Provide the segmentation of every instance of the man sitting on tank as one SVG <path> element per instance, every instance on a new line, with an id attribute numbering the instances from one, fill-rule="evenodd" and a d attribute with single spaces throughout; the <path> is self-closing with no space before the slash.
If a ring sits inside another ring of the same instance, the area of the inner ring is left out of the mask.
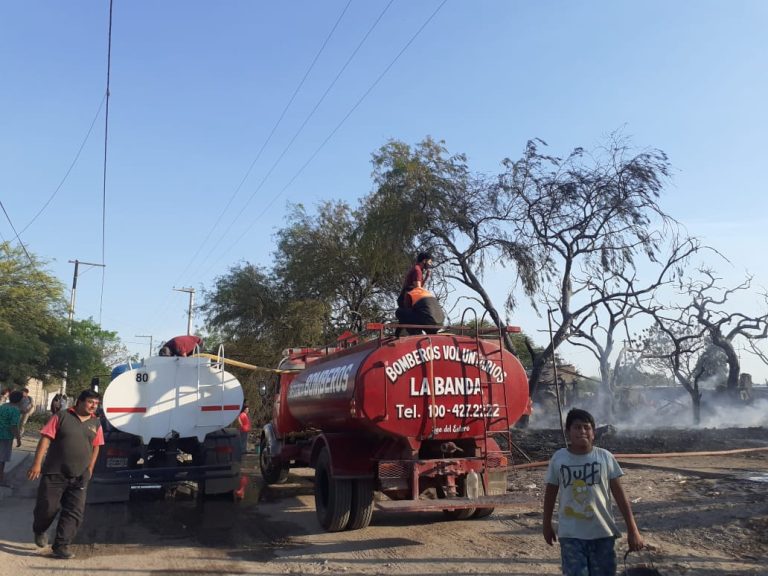
<path id="1" fill-rule="evenodd" d="M 405 297 L 404 305 L 398 308 L 396 312 L 396 316 L 400 323 L 430 326 L 441 326 L 445 320 L 445 314 L 437 299 L 430 291 L 420 287 L 417 287 L 408 292 Z M 410 335 L 419 334 L 436 334 L 439 329 L 431 327 L 422 329 L 418 328 L 409 328 L 405 329 Z M 398 329 L 395 335 L 400 335 L 402 329 Z"/>
<path id="2" fill-rule="evenodd" d="M 203 348 L 203 341 L 200 337 L 192 335 L 181 335 L 173 338 L 167 341 L 161 348 L 159 354 L 161 356 L 173 356 L 186 357 L 195 353 L 196 349 L 199 353 Z"/>

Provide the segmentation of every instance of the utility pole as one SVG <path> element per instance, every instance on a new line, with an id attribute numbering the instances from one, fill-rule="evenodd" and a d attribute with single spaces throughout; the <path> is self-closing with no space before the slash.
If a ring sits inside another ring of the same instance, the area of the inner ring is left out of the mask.
<path id="1" fill-rule="evenodd" d="M 153 336 L 151 335 L 135 335 L 135 337 L 145 338 L 149 338 L 149 352 L 148 356 L 152 356 L 153 342 Z"/>
<path id="2" fill-rule="evenodd" d="M 69 260 L 69 263 L 73 263 L 75 265 L 74 270 L 73 279 L 68 317 L 68 330 L 71 335 L 72 324 L 74 317 L 77 282 L 79 271 L 79 267 L 81 264 L 85 266 L 100 267 L 104 268 L 105 264 L 83 262 L 76 259 L 75 261 Z M 62 380 L 61 394 L 65 394 L 67 385 L 67 376 L 66 371 Z"/>
<path id="3" fill-rule="evenodd" d="M 75 261 L 69 260 L 69 263 L 75 264 L 73 278 L 69 310 L 68 316 L 69 328 L 71 334 L 71 327 L 74 316 L 77 282 L 79 271 L 79 267 L 81 264 L 85 266 L 101 267 L 104 268 L 105 264 L 83 262 L 76 259 Z"/>
<path id="4" fill-rule="evenodd" d="M 182 288 L 176 289 L 174 286 L 173 291 L 185 292 L 189 294 L 188 320 L 187 327 L 187 335 L 192 335 L 192 318 L 194 302 L 194 298 L 195 288 Z"/>

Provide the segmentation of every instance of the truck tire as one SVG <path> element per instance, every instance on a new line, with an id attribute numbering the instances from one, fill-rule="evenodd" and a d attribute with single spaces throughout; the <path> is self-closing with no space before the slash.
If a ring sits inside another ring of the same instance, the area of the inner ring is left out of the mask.
<path id="1" fill-rule="evenodd" d="M 465 509 L 444 509 L 443 512 L 446 517 L 452 520 L 465 520 L 471 518 L 475 514 L 476 510 L 475 508 L 469 508 Z"/>
<path id="2" fill-rule="evenodd" d="M 443 509 L 443 512 L 446 517 L 452 520 L 466 520 L 473 516 L 477 508 L 464 508 L 462 509 Z M 437 491 L 438 498 L 446 498 L 445 492 L 439 487 Z M 459 485 L 459 496 L 464 496 L 464 489 L 463 485 Z"/>
<path id="3" fill-rule="evenodd" d="M 335 479 L 332 474 L 330 464 L 330 456 L 327 448 L 323 448 L 318 457 L 315 469 L 315 484 L 314 489 L 316 512 L 319 522 L 324 529 L 330 532 L 337 532 L 345 529 L 350 519 L 352 494 L 352 482 L 348 480 Z"/>
<path id="4" fill-rule="evenodd" d="M 357 479 L 352 482 L 351 508 L 349 522 L 347 526 L 347 530 L 352 530 L 363 529 L 369 525 L 373 514 L 374 494 L 374 482 L 370 479 Z"/>
<path id="5" fill-rule="evenodd" d="M 262 435 L 260 440 L 259 459 L 260 468 L 263 480 L 268 485 L 285 483 L 288 478 L 289 468 L 281 464 L 278 458 L 272 456 L 266 436 Z"/>
<path id="6" fill-rule="evenodd" d="M 482 518 L 492 515 L 496 508 L 491 507 L 489 508 L 477 508 L 474 513 L 472 517 L 475 518 Z"/>

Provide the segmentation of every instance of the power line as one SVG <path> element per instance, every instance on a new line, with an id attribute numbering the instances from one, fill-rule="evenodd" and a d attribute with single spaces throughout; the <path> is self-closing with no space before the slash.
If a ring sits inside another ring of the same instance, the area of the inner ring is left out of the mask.
<path id="1" fill-rule="evenodd" d="M 108 42 L 106 91 L 105 96 L 106 101 L 105 116 L 104 143 L 103 173 L 102 186 L 102 277 L 99 308 L 99 325 L 101 325 L 105 279 L 105 269 L 106 221 L 106 192 L 108 145 L 109 109 L 111 63 L 113 0 L 110 0 L 109 9 Z"/>
<path id="2" fill-rule="evenodd" d="M 349 0 L 337 18 L 333 26 L 307 68 L 302 78 L 294 90 L 292 95 L 284 107 L 280 115 L 272 127 L 268 136 L 261 146 L 246 172 L 224 207 L 193 255 L 174 283 L 178 284 L 193 264 L 208 241 L 239 192 L 244 185 L 257 162 L 279 126 L 282 122 L 288 110 L 294 101 L 337 29 L 353 0 Z M 170 297 L 166 296 L 157 310 L 167 310 L 166 304 Z"/>
<path id="3" fill-rule="evenodd" d="M 306 126 L 332 89 L 336 84 L 346 69 L 377 26 L 394 1 L 390 0 L 370 27 L 336 75 L 292 137 L 250 196 L 246 203 L 227 228 L 229 230 L 239 219 L 251 202 L 255 196 L 261 189 L 293 144 L 303 131 Z M 225 237 L 226 233 L 219 238 L 214 246 L 210 249 L 203 262 L 207 261 Z M 240 237 L 230 247 L 239 242 Z"/>
<path id="4" fill-rule="evenodd" d="M 281 195 L 285 192 L 308 166 L 346 121 L 354 112 L 394 65 L 442 8 L 446 4 L 447 0 L 443 0 L 387 66 L 370 86 L 317 148 L 309 158 L 289 181 L 269 202 L 253 221 L 235 241 L 230 245 L 229 250 L 242 240 L 242 239 L 253 227 L 256 223 L 267 211 Z"/>
<path id="5" fill-rule="evenodd" d="M 14 233 L 19 244 L 23 250 L 28 259 L 30 263 L 34 268 L 35 264 L 27 250 L 19 235 L 14 226 L 12 221 L 1 200 L 0 201 L 0 207 L 5 215 L 6 218 Z"/>
<path id="6" fill-rule="evenodd" d="M 272 127 L 270 132 L 258 151 L 254 159 L 221 212 L 187 265 L 177 278 L 177 282 L 182 278 L 205 246 L 219 223 L 250 175 L 255 165 L 272 138 L 311 72 L 339 25 L 343 17 L 347 11 L 352 1 L 353 0 L 349 0 L 338 17 L 335 23 L 311 62 L 286 105 L 284 107 L 279 117 Z"/>
<path id="7" fill-rule="evenodd" d="M 74 158 L 61 181 L 48 199 L 35 215 L 24 227 L 19 234 L 23 234 L 36 220 L 45 210 L 55 197 L 66 181 L 69 175 L 73 169 L 79 158 L 99 116 L 102 108 L 106 100 L 107 95 L 105 94 L 102 98 L 97 111 L 83 140 Z"/>

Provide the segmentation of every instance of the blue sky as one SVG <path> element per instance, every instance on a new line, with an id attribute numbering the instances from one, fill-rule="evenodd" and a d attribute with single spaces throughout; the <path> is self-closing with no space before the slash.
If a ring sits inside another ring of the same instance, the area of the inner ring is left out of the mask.
<path id="1" fill-rule="evenodd" d="M 344 1 L 230 2 L 114 0 L 105 241 L 102 246 L 104 108 L 98 113 L 106 85 L 108 1 L 74 0 L 0 3 L 0 198 L 27 247 L 50 262 L 49 269 L 69 287 L 76 259 L 106 263 L 103 294 L 101 269 L 80 269 L 75 316 L 101 318 L 104 328 L 117 330 L 130 349 L 145 355 L 149 345 L 135 334 L 154 335 L 155 343 L 185 331 L 187 296 L 172 287 L 211 288 L 212 280 L 240 261 L 270 266 L 274 232 L 283 224 L 287 201 L 312 206 L 323 199 L 355 200 L 371 191 L 370 154 L 392 137 L 413 143 L 428 135 L 445 140 L 450 152 L 465 152 L 473 169 L 493 174 L 504 157 L 519 157 L 528 138 L 541 137 L 560 155 L 576 146 L 593 147 L 618 128 L 639 148 L 657 147 L 668 153 L 675 171 L 661 204 L 693 233 L 731 258 L 732 265 L 719 265 L 724 277 L 738 281 L 748 269 L 760 286 L 768 285 L 768 266 L 762 256 L 768 234 L 764 170 L 768 124 L 768 4 L 761 1 L 438 1 L 352 1 Z M 544 321 L 523 307 L 513 321 L 543 340 Z M 267 145 L 266 139 L 337 20 L 338 25 Z M 500 270 L 488 278 L 499 298 L 512 280 Z M 370 28 L 374 28 L 310 118 L 306 119 Z M 72 169 L 45 209 L 33 220 L 66 175 L 95 117 L 96 123 Z M 13 230 L 3 216 L 0 229 L 3 239 L 14 240 Z M 586 357 L 574 353 L 573 359 L 584 371 L 595 371 Z M 745 362 L 761 382 L 768 369 Z M 743 304 L 759 311 L 756 296 Z"/>

